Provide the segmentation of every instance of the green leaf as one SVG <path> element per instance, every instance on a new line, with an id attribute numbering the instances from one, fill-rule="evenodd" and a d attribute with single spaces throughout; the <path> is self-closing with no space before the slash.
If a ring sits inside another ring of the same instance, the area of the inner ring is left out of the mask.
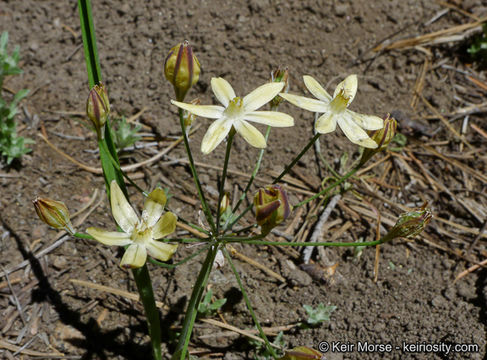
<path id="1" fill-rule="evenodd" d="M 307 313 L 308 317 L 306 321 L 310 326 L 315 326 L 325 321 L 329 321 L 332 312 L 336 310 L 337 306 L 326 306 L 322 303 L 321 303 L 315 308 L 309 305 L 303 305 L 303 307 Z"/>

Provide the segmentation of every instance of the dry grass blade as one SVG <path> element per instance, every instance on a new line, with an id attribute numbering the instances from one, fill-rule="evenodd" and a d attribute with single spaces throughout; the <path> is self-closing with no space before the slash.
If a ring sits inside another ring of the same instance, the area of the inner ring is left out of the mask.
<path id="1" fill-rule="evenodd" d="M 465 32 L 480 26 L 487 21 L 487 17 L 483 17 L 477 21 L 466 24 L 460 25 L 434 32 L 406 39 L 400 40 L 390 44 L 381 44 L 372 50 L 376 52 L 379 51 L 397 49 L 405 49 L 414 47 L 420 45 L 425 45 L 433 43 L 446 42 L 463 39 L 464 31 Z M 452 35 L 458 34 L 463 33 L 461 36 L 452 38 Z"/>

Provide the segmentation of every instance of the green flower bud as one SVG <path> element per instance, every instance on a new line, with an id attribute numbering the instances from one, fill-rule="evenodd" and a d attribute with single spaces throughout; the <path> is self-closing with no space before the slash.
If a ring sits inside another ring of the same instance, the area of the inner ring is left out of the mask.
<path id="1" fill-rule="evenodd" d="M 283 87 L 282 92 L 287 93 L 289 89 L 289 72 L 287 66 L 284 70 L 279 67 L 278 69 L 271 72 L 271 77 L 270 82 L 284 82 L 285 84 L 284 89 Z M 272 108 L 276 108 L 284 99 L 278 95 L 273 99 L 272 99 L 270 103 Z"/>
<path id="2" fill-rule="evenodd" d="M 291 209 L 286 192 L 280 185 L 269 185 L 264 188 L 259 189 L 254 198 L 254 202 L 256 213 L 256 221 L 261 227 L 264 234 L 269 233 L 271 229 L 287 219 L 291 213 Z"/>
<path id="3" fill-rule="evenodd" d="M 52 227 L 58 229 L 63 229 L 72 235 L 75 233 L 74 229 L 71 223 L 70 218 L 69 212 L 67 208 L 63 202 L 53 200 L 45 198 L 41 198 L 37 197 L 33 202 L 36 212 L 38 216 L 43 222 Z"/>
<path id="4" fill-rule="evenodd" d="M 360 161 L 363 164 L 369 160 L 372 156 L 381 151 L 385 150 L 396 134 L 397 130 L 397 120 L 388 114 L 384 120 L 384 125 L 381 129 L 368 132 L 369 137 L 375 142 L 377 143 L 378 147 L 373 149 L 369 148 L 365 148 L 363 152 L 362 157 Z"/>
<path id="5" fill-rule="evenodd" d="M 98 139 L 104 139 L 104 128 L 110 112 L 110 103 L 109 103 L 107 91 L 103 83 L 98 83 L 100 84 L 94 86 L 91 90 L 88 97 L 86 107 L 86 112 L 88 117 L 92 123 L 97 133 Z"/>
<path id="6" fill-rule="evenodd" d="M 165 78 L 174 86 L 177 101 L 183 101 L 188 90 L 198 81 L 200 72 L 200 64 L 187 40 L 182 43 L 177 45 L 171 49 L 165 60 L 164 67 Z"/>
<path id="7" fill-rule="evenodd" d="M 228 192 L 225 192 L 222 198 L 220 205 L 220 215 L 224 214 L 226 212 L 230 205 L 230 196 Z"/>
<path id="8" fill-rule="evenodd" d="M 433 217 L 431 210 L 428 208 L 426 208 L 427 203 L 425 203 L 420 209 L 414 210 L 400 215 L 399 219 L 394 226 L 389 232 L 386 236 L 390 239 L 393 239 L 399 237 L 412 238 L 418 235 L 422 232 Z"/>

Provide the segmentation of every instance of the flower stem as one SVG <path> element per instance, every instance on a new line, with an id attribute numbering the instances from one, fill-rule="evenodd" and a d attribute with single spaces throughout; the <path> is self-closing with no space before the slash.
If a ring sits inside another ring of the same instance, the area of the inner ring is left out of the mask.
<path id="1" fill-rule="evenodd" d="M 230 154 L 234 136 L 236 131 L 233 126 L 229 133 L 228 137 L 226 150 L 223 168 L 222 172 L 222 176 L 220 180 L 219 196 L 218 201 L 216 219 L 216 225 L 217 229 L 216 234 L 218 234 L 220 229 L 220 216 L 221 204 L 224 194 L 224 187 L 227 175 L 227 171 Z"/>
<path id="2" fill-rule="evenodd" d="M 379 240 L 367 242 L 353 242 L 347 243 L 343 242 L 278 242 L 274 241 L 254 240 L 245 240 L 245 244 L 261 245 L 282 246 L 293 246 L 297 247 L 310 246 L 338 247 L 347 247 L 370 246 L 375 246 L 391 240 L 387 233 L 384 237 Z M 238 239 L 228 239 L 224 242 L 228 243 L 239 242 L 243 240 L 236 238 Z"/>
<path id="3" fill-rule="evenodd" d="M 248 182 L 246 187 L 243 192 L 234 208 L 232 210 L 232 214 L 236 213 L 236 212 L 244 199 L 246 198 L 247 193 L 249 190 L 260 168 L 261 163 L 265 150 L 266 149 L 261 149 L 259 153 L 258 159 L 255 167 Z M 270 134 L 271 128 L 271 126 L 268 126 L 266 132 L 265 137 L 266 143 L 268 139 Z M 228 227 L 229 221 L 227 221 L 226 225 L 225 223 L 224 232 Z M 229 217 L 230 221 L 231 217 Z"/>
<path id="4" fill-rule="evenodd" d="M 265 334 L 255 313 L 252 306 L 242 282 L 239 274 L 235 266 L 227 249 L 224 246 L 223 251 L 225 256 L 234 274 L 245 301 L 246 305 L 257 328 L 260 336 L 264 341 L 266 345 L 267 349 L 275 359 L 277 359 L 277 355 L 268 340 Z"/>
<path id="5" fill-rule="evenodd" d="M 194 285 L 193 291 L 186 312 L 180 337 L 174 353 L 171 358 L 173 360 L 177 359 L 182 360 L 186 359 L 187 350 L 197 313 L 197 310 L 209 277 L 215 257 L 218 251 L 218 245 L 213 245 L 208 252 L 197 279 Z"/>
<path id="6" fill-rule="evenodd" d="M 150 276 L 146 264 L 140 268 L 132 270 L 141 300 L 143 304 L 147 320 L 153 353 L 155 360 L 162 360 L 161 347 L 161 334 L 159 312 L 156 306 Z"/>
<path id="7" fill-rule="evenodd" d="M 345 181 L 357 172 L 360 168 L 360 166 L 356 166 L 350 171 L 342 177 L 337 181 L 329 186 L 318 193 L 302 201 L 295 205 L 293 205 L 293 208 L 296 208 L 306 204 L 311 201 L 325 194 L 331 190 Z"/>
<path id="8" fill-rule="evenodd" d="M 183 110 L 179 108 L 179 115 L 182 132 L 184 143 L 188 158 L 189 164 L 195 184 L 198 194 L 203 210 L 205 217 L 213 231 L 216 232 L 216 227 L 209 207 L 203 192 L 202 188 L 196 169 L 189 144 L 189 142 L 184 121 Z"/>
<path id="9" fill-rule="evenodd" d="M 275 184 L 279 182 L 293 167 L 301 158 L 321 135 L 322 134 L 318 133 L 313 136 L 313 137 L 301 151 L 293 160 L 273 182 L 273 184 Z"/>

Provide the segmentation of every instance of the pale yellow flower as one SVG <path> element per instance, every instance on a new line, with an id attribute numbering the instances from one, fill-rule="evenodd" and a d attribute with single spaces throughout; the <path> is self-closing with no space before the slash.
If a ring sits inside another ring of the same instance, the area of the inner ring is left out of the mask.
<path id="1" fill-rule="evenodd" d="M 365 130 L 377 130 L 383 128 L 383 120 L 377 116 L 360 114 L 349 110 L 348 107 L 356 95 L 358 83 L 356 75 L 350 75 L 336 87 L 333 97 L 331 97 L 321 85 L 311 76 L 306 75 L 302 77 L 307 88 L 317 99 L 312 99 L 291 94 L 281 93 L 280 96 L 297 106 L 307 110 L 319 113 L 323 113 L 317 120 L 315 126 L 316 131 L 323 134 L 335 131 L 337 123 L 349 140 L 354 143 L 367 148 L 377 148 L 377 143 L 370 138 Z"/>
<path id="2" fill-rule="evenodd" d="M 259 87 L 243 98 L 236 97 L 234 90 L 228 82 L 222 78 L 212 78 L 211 85 L 213 91 L 217 99 L 221 102 L 223 106 L 213 105 L 194 105 L 171 100 L 173 104 L 198 116 L 209 118 L 216 119 L 208 129 L 202 141 L 201 150 L 203 153 L 207 154 L 214 150 L 224 139 L 230 131 L 232 127 L 251 145 L 258 148 L 266 148 L 266 142 L 264 136 L 248 121 L 276 127 L 287 127 L 295 125 L 292 117 L 284 113 L 272 111 L 255 111 L 259 108 L 273 99 L 285 87 L 283 82 L 266 84 Z"/>
<path id="3" fill-rule="evenodd" d="M 143 211 L 140 221 L 131 206 L 128 202 L 116 181 L 112 181 L 110 187 L 110 199 L 113 217 L 123 232 L 111 231 L 107 231 L 97 228 L 90 227 L 86 231 L 98 241 L 103 244 L 111 246 L 128 246 L 123 257 L 120 265 L 125 268 L 138 268 L 144 265 L 148 254 L 153 257 L 161 261 L 165 261 L 169 260 L 176 250 L 177 245 L 174 245 L 156 241 L 165 237 L 175 231 L 177 219 L 176 215 L 168 211 L 161 217 L 165 205 L 167 201 L 166 195 L 162 189 L 158 188 L 152 191 L 148 196 L 145 202 Z"/>

